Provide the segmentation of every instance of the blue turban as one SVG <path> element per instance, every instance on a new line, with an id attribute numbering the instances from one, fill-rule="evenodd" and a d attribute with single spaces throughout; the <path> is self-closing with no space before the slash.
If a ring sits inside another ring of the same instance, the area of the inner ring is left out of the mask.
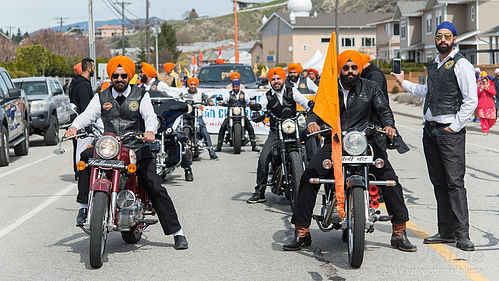
<path id="1" fill-rule="evenodd" d="M 455 26 L 451 23 L 447 21 L 444 21 L 437 26 L 435 34 L 436 35 L 439 30 L 444 28 L 450 30 L 452 32 L 453 36 L 457 36 L 457 31 Z"/>
<path id="2" fill-rule="evenodd" d="M 233 80 L 232 82 L 232 86 L 240 86 L 240 80 Z"/>

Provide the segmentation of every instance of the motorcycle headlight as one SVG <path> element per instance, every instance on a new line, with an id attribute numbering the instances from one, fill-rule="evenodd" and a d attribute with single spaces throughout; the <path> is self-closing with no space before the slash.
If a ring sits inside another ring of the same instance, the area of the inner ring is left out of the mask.
<path id="1" fill-rule="evenodd" d="M 306 127 L 306 120 L 305 116 L 300 114 L 297 119 L 297 124 L 298 122 L 299 127 Z"/>
<path id="2" fill-rule="evenodd" d="M 242 111 L 240 107 L 236 107 L 232 108 L 232 111 L 234 115 L 241 115 L 241 111 Z"/>
<path id="3" fill-rule="evenodd" d="M 130 149 L 129 152 L 129 156 L 130 164 L 134 164 L 134 166 L 137 162 L 137 157 L 134 151 Z"/>
<path id="4" fill-rule="evenodd" d="M 47 103 L 45 101 L 41 101 L 42 100 L 38 101 L 33 101 L 31 104 L 31 110 L 34 111 L 43 110 L 47 108 Z"/>
<path id="5" fill-rule="evenodd" d="M 292 120 L 290 119 L 286 119 L 282 124 L 282 128 L 283 132 L 287 134 L 291 134 L 295 133 L 296 129 L 296 123 Z"/>
<path id="6" fill-rule="evenodd" d="M 110 159 L 114 158 L 118 155 L 119 151 L 119 143 L 117 139 L 111 136 L 104 136 L 100 138 L 99 139 L 96 144 L 96 151 L 99 156 L 104 159 Z"/>
<path id="7" fill-rule="evenodd" d="M 367 149 L 367 145 L 368 145 L 366 136 L 362 133 L 358 131 L 351 131 L 353 132 L 348 132 L 343 139 L 343 147 L 346 153 L 352 156 L 357 156 L 361 154 Z"/>

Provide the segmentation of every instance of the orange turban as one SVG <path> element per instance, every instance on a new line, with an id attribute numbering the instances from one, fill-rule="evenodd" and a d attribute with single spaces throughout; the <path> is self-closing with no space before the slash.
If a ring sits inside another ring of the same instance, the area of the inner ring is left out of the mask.
<path id="1" fill-rule="evenodd" d="M 290 63 L 287 68 L 288 68 L 288 72 L 292 70 L 296 71 L 299 75 L 302 71 L 303 73 L 303 68 L 300 64 L 294 63 Z"/>
<path id="2" fill-rule="evenodd" d="M 312 68 L 308 69 L 309 74 L 310 72 L 314 73 L 317 78 L 319 77 L 319 74 L 317 70 Z"/>
<path id="3" fill-rule="evenodd" d="M 73 66 L 74 72 L 76 74 L 81 74 L 82 72 L 82 66 L 81 62 Z"/>
<path id="4" fill-rule="evenodd" d="M 142 72 L 148 76 L 149 77 L 157 77 L 157 72 L 154 66 L 145 62 L 142 62 L 141 64 L 141 68 Z"/>
<path id="5" fill-rule="evenodd" d="M 274 67 L 269 70 L 268 76 L 268 80 L 271 81 L 274 75 L 278 75 L 279 76 L 284 80 L 286 79 L 286 73 L 284 69 L 280 67 Z"/>
<path id="6" fill-rule="evenodd" d="M 232 72 L 230 75 L 230 80 L 232 81 L 236 79 L 239 80 L 241 75 L 237 72 Z"/>
<path id="7" fill-rule="evenodd" d="M 188 85 L 189 85 L 193 82 L 195 82 L 197 87 L 199 84 L 199 79 L 195 77 L 192 77 L 188 79 L 187 84 Z"/>
<path id="8" fill-rule="evenodd" d="M 170 62 L 168 62 L 163 65 L 164 70 L 168 72 L 169 71 L 173 70 L 175 68 L 175 64 Z"/>
<path id="9" fill-rule="evenodd" d="M 109 77 L 111 77 L 115 70 L 120 66 L 124 68 L 130 80 L 132 78 L 135 73 L 135 65 L 133 61 L 129 58 L 125 56 L 114 56 L 107 64 L 107 73 Z"/>
<path id="10" fill-rule="evenodd" d="M 108 81 L 104 81 L 101 86 L 100 92 L 102 92 L 107 89 L 110 85 L 110 82 Z"/>
<path id="11" fill-rule="evenodd" d="M 363 66 L 368 63 L 369 63 L 371 59 L 369 55 L 362 53 L 360 53 L 360 54 L 362 58 L 362 60 Z"/>
<path id="12" fill-rule="evenodd" d="M 338 74 L 342 68 L 349 60 L 353 62 L 358 67 L 359 71 L 359 73 L 361 73 L 364 65 L 365 65 L 362 55 L 358 52 L 353 50 L 346 50 L 348 51 L 344 51 L 338 55 L 337 60 L 337 62 Z"/>

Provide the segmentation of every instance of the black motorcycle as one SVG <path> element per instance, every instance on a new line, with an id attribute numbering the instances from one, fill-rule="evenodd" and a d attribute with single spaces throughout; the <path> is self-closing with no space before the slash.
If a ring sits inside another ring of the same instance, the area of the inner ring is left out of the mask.
<path id="1" fill-rule="evenodd" d="M 260 104 L 250 105 L 251 109 L 255 111 L 252 118 L 253 122 L 260 122 L 269 117 L 275 120 L 276 131 L 278 136 L 279 144 L 272 148 L 272 157 L 271 164 L 272 176 L 270 181 L 267 185 L 271 187 L 271 191 L 275 194 L 279 195 L 283 195 L 288 199 L 294 211 L 296 199 L 298 195 L 300 180 L 303 173 L 305 165 L 304 158 L 305 160 L 304 150 L 300 140 L 297 116 L 292 116 L 292 111 L 288 108 L 283 109 L 283 118 L 280 118 L 268 111 L 263 114 L 256 112 L 262 109 Z"/>
<path id="2" fill-rule="evenodd" d="M 204 107 L 203 103 L 198 103 L 191 100 L 186 100 L 187 104 L 193 107 L 193 111 L 186 113 L 182 116 L 182 121 L 180 125 L 184 133 L 188 140 L 188 146 L 193 159 L 197 159 L 206 147 L 203 137 L 200 132 L 198 121 L 198 116 L 202 116 L 203 107 Z"/>
<path id="3" fill-rule="evenodd" d="M 227 113 L 226 117 L 229 121 L 227 130 L 224 136 L 223 141 L 233 147 L 235 154 L 240 154 L 241 150 L 241 147 L 245 145 L 250 141 L 249 136 L 246 132 L 245 127 L 245 120 L 247 116 L 246 112 L 246 108 L 244 100 L 235 106 L 223 105 L 227 107 Z M 216 100 L 220 103 L 224 98 L 219 96 Z"/>
<path id="4" fill-rule="evenodd" d="M 343 241 L 348 243 L 348 254 L 350 266 L 357 268 L 362 265 L 365 245 L 365 232 L 370 233 L 374 231 L 374 223 L 378 221 L 389 221 L 392 216 L 380 216 L 378 186 L 396 186 L 396 180 L 386 180 L 380 181 L 375 179 L 374 175 L 369 173 L 369 167 L 374 166 L 381 169 L 385 164 L 382 158 L 375 159 L 372 147 L 368 142 L 368 138 L 380 134 L 386 134 L 383 129 L 368 125 L 363 130 L 353 129 L 342 133 L 343 154 L 342 159 L 345 193 L 345 205 L 346 217 L 342 219 L 337 211 L 337 202 L 334 179 L 311 178 L 309 182 L 313 184 L 324 184 L 324 193 L 322 197 L 322 203 L 321 214 L 313 216 L 321 230 L 325 232 L 335 229 L 344 229 Z M 324 169 L 331 169 L 331 178 L 333 171 L 333 162 L 327 158 L 323 163 Z M 323 128 L 319 131 L 310 135 L 325 134 L 330 136 L 331 128 Z M 390 148 L 395 149 L 396 147 L 392 140 L 387 138 L 390 144 Z"/>

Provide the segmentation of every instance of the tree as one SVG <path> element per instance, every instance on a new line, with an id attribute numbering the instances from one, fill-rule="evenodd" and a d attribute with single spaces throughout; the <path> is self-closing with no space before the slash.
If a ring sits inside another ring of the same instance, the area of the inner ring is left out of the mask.
<path id="1" fill-rule="evenodd" d="M 190 20 L 194 20 L 198 18 L 198 14 L 196 13 L 195 9 L 192 9 L 189 14 L 189 15 L 188 19 Z"/>
<path id="2" fill-rule="evenodd" d="M 65 57 L 59 55 L 51 54 L 49 58 L 49 65 L 47 69 L 46 74 L 48 76 L 66 76 L 70 73 L 69 70 L 69 66 L 68 62 Z"/>
<path id="3" fill-rule="evenodd" d="M 177 48 L 176 36 L 176 32 L 172 25 L 170 25 L 165 22 L 161 26 L 161 31 L 158 37 L 159 59 L 161 61 L 174 61 L 175 63 L 181 52 Z"/>
<path id="4" fill-rule="evenodd" d="M 51 53 L 49 49 L 40 45 L 29 45 L 31 46 L 18 47 L 16 51 L 16 57 L 15 59 L 16 63 L 24 63 L 33 65 L 36 69 L 36 75 L 40 76 L 44 76 L 49 66 L 50 59 Z"/>
<path id="5" fill-rule="evenodd" d="M 16 48 L 15 44 L 11 41 L 7 39 L 2 36 L 0 36 L 0 61 L 3 62 L 10 62 L 14 61 L 15 53 L 16 55 Z"/>

